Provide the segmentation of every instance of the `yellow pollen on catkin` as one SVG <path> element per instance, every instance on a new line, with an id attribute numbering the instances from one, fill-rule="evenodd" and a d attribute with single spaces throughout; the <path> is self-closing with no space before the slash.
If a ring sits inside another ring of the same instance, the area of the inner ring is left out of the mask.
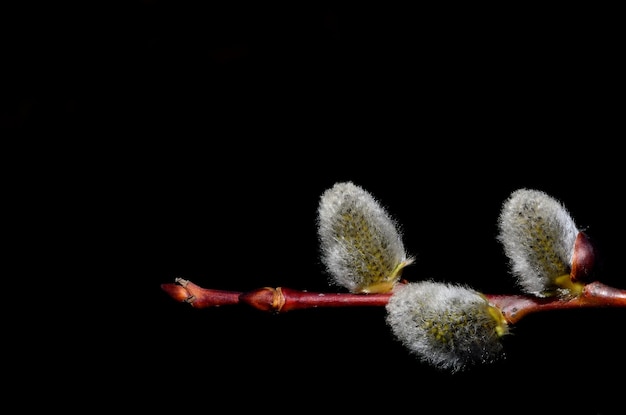
<path id="1" fill-rule="evenodd" d="M 397 264 L 390 274 L 384 277 L 374 278 L 368 281 L 366 281 L 364 285 L 356 289 L 356 293 L 367 293 L 371 294 L 380 293 L 386 293 L 391 292 L 402 274 L 404 268 L 412 263 L 414 259 L 408 259 Z"/>
<path id="2" fill-rule="evenodd" d="M 496 333 L 500 338 L 508 333 L 508 325 L 506 320 L 500 309 L 494 306 L 488 305 L 488 311 L 489 315 L 497 322 L 495 329 Z"/>
<path id="3" fill-rule="evenodd" d="M 558 277 L 554 280 L 556 285 L 560 288 L 565 289 L 574 296 L 579 296 L 582 292 L 585 284 L 578 282 L 573 282 L 569 274 L 566 274 Z"/>
<path id="4" fill-rule="evenodd" d="M 367 294 L 371 294 L 386 293 L 391 291 L 395 285 L 396 281 L 392 280 L 393 281 L 384 281 L 370 284 L 366 286 L 357 288 L 356 291 L 358 293 Z"/>

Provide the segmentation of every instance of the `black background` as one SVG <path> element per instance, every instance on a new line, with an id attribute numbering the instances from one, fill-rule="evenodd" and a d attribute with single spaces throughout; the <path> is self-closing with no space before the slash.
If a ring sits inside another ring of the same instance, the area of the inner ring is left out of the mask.
<path id="1" fill-rule="evenodd" d="M 9 183 L 20 236 L 13 246 L 43 248 L 39 261 L 64 293 L 53 305 L 65 312 L 60 320 L 45 312 L 35 318 L 43 334 L 37 339 L 40 374 L 25 380 L 50 389 L 63 371 L 72 379 L 53 399 L 70 406 L 77 390 L 93 408 L 169 409 L 178 412 L 253 411 L 407 410 L 420 413 L 458 409 L 616 414 L 622 401 L 624 311 L 604 309 L 544 313 L 524 318 L 505 340 L 505 360 L 452 376 L 421 364 L 394 339 L 385 325 L 383 309 L 313 309 L 273 315 L 240 306 L 198 310 L 169 298 L 159 287 L 180 276 L 206 288 L 243 291 L 266 286 L 332 291 L 319 260 L 315 221 L 319 195 L 336 182 L 350 180 L 371 192 L 402 225 L 406 250 L 418 259 L 403 274 L 409 280 L 434 279 L 468 284 L 485 293 L 517 293 L 496 237 L 496 220 L 505 197 L 520 187 L 541 189 L 562 201 L 599 250 L 598 280 L 626 289 L 621 265 L 624 229 L 622 197 L 623 73 L 618 23 L 615 10 L 511 8 L 304 5 L 219 7 L 164 1 L 145 1 L 116 6 L 19 10 L 9 39 L 10 67 L 2 115 Z"/>

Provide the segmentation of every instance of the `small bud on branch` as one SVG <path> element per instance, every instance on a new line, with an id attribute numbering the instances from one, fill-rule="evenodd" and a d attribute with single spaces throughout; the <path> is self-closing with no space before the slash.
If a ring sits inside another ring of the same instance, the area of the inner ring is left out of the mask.
<path id="1" fill-rule="evenodd" d="M 162 284 L 161 288 L 173 298 L 178 301 L 188 303 L 195 308 L 202 308 L 214 306 L 229 305 L 235 305 L 240 302 L 239 298 L 242 293 L 234 291 L 226 291 L 202 288 L 191 282 L 180 278 L 176 278 L 175 283 L 166 284 Z"/>

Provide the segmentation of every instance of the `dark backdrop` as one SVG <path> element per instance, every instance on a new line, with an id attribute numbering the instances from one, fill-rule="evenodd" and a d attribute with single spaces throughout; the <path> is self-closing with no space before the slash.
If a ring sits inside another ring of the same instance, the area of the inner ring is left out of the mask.
<path id="1" fill-rule="evenodd" d="M 501 203 L 514 190 L 524 186 L 546 191 L 564 203 L 581 229 L 586 230 L 601 252 L 597 275 L 606 283 L 626 289 L 621 263 L 624 227 L 622 203 L 623 66 L 615 11 L 594 9 L 411 7 L 314 5 L 217 7 L 166 1 L 137 1 L 118 6 L 19 11 L 24 22 L 9 41 L 14 58 L 2 115 L 9 161 L 20 164 L 9 177 L 36 232 L 38 244 L 63 251 L 46 262 L 56 272 L 76 271 L 79 279 L 57 284 L 73 293 L 61 303 L 77 326 L 67 330 L 81 339 L 64 348 L 70 358 L 52 358 L 53 374 L 73 366 L 72 375 L 94 407 L 166 408 L 178 412 L 375 410 L 424 412 L 452 409 L 616 414 L 622 397 L 618 392 L 624 371 L 623 310 L 573 310 L 526 317 L 505 341 L 506 360 L 453 376 L 422 365 L 391 337 L 381 309 L 311 309 L 273 316 L 241 306 L 197 310 L 169 298 L 159 287 L 181 276 L 207 288 L 242 291 L 271 285 L 316 291 L 331 290 L 319 260 L 315 222 L 319 195 L 336 182 L 350 180 L 370 191 L 402 225 L 406 250 L 418 259 L 403 274 L 409 280 L 432 279 L 469 284 L 486 293 L 517 292 L 495 233 Z M 67 403 L 74 385 L 55 398 Z M 59 246 L 59 234 L 71 241 Z"/>

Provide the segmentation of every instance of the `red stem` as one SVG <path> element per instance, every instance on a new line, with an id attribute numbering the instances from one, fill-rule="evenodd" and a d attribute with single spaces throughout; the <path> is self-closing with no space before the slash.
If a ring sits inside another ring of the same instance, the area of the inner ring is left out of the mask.
<path id="1" fill-rule="evenodd" d="M 245 292 L 216 290 L 203 288 L 186 280 L 178 278 L 175 283 L 161 285 L 162 289 L 175 300 L 188 303 L 195 308 L 205 308 L 226 305 L 246 304 L 261 311 L 277 313 L 306 308 L 327 307 L 377 306 L 385 306 L 392 293 L 374 294 L 332 293 L 310 292 L 281 287 L 276 288 L 265 287 Z M 626 290 L 614 288 L 598 282 L 592 282 L 585 286 L 581 295 L 572 299 L 548 298 L 539 298 L 522 295 L 508 295 L 486 294 L 487 299 L 501 310 L 508 323 L 514 324 L 528 314 L 542 311 L 589 307 L 626 307 Z"/>
<path id="2" fill-rule="evenodd" d="M 384 306 L 388 301 L 391 294 L 363 294 L 310 292 L 281 287 L 275 288 L 266 287 L 244 293 L 240 297 L 240 301 L 263 311 L 280 312 L 284 312 L 299 309 L 321 307 L 373 306 Z"/>
<path id="3" fill-rule="evenodd" d="M 526 315 L 541 311 L 556 310 L 591 307 L 626 307 L 626 290 L 619 289 L 611 287 L 596 281 L 585 285 L 581 295 L 572 299 L 546 298 L 537 298 L 528 296 L 516 295 L 486 295 L 490 302 L 499 308 L 508 322 L 512 324 L 517 322 Z"/>

